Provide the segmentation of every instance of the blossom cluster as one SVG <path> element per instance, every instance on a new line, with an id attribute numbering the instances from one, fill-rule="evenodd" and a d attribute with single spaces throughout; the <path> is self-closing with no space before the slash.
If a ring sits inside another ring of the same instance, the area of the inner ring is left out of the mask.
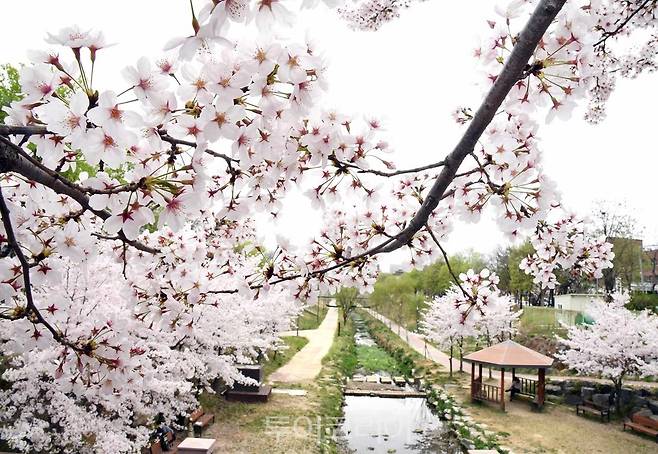
<path id="1" fill-rule="evenodd" d="M 520 268 L 528 274 L 534 276 L 533 282 L 547 288 L 553 289 L 557 284 L 556 270 L 560 269 L 567 270 L 574 276 L 592 278 L 603 278 L 603 270 L 612 267 L 612 260 L 614 256 L 611 244 L 607 242 L 605 237 L 594 238 L 586 232 L 584 222 L 572 214 L 566 214 L 554 222 L 542 221 L 537 224 L 536 230 L 530 240 L 535 252 L 521 261 Z"/>
<path id="2" fill-rule="evenodd" d="M 421 323 L 423 333 L 430 340 L 444 346 L 453 344 L 457 338 L 476 337 L 482 336 L 489 341 L 496 338 L 502 341 L 515 333 L 514 321 L 518 318 L 519 313 L 513 310 L 513 300 L 508 296 L 502 295 L 497 286 L 499 279 L 497 275 L 485 268 L 477 274 L 473 269 L 459 275 L 459 282 L 452 285 L 445 294 L 431 301 Z"/>

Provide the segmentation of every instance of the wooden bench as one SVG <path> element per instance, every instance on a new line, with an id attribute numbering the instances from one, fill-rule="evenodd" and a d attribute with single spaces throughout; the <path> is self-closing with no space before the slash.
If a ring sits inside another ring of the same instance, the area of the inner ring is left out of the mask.
<path id="1" fill-rule="evenodd" d="M 156 440 L 150 445 L 142 449 L 141 454 L 162 454 L 166 453 L 169 454 L 173 454 L 177 453 L 177 449 L 172 446 L 169 450 L 163 450 L 160 440 Z M 174 440 L 174 436 L 170 433 L 166 433 L 165 437 L 167 441 L 171 446 Z"/>
<path id="2" fill-rule="evenodd" d="M 200 407 L 190 414 L 189 419 L 193 424 L 194 431 L 196 435 L 200 435 L 204 429 L 210 425 L 214 422 L 214 414 L 210 413 L 205 413 L 202 407 Z"/>
<path id="3" fill-rule="evenodd" d="M 204 414 L 194 422 L 194 428 L 195 434 L 200 435 L 204 429 L 213 423 L 215 418 L 214 414 Z"/>
<path id="4" fill-rule="evenodd" d="M 593 402 L 585 399 L 582 403 L 576 405 L 576 415 L 583 414 L 581 415 L 589 414 L 601 416 L 600 417 L 603 422 L 606 418 L 609 423 L 610 419 L 610 407 L 605 407 L 598 405 Z"/>
<path id="5" fill-rule="evenodd" d="M 627 427 L 635 431 L 643 433 L 650 436 L 655 437 L 658 443 L 658 422 L 646 416 L 641 415 L 637 413 L 631 416 L 631 421 L 624 422 L 623 427 L 624 432 Z"/>

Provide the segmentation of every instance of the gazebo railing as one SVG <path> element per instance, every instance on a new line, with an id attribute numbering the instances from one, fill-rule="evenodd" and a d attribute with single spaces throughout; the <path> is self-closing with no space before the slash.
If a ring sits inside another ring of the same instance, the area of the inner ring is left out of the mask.
<path id="1" fill-rule="evenodd" d="M 495 385 L 491 385 L 482 383 L 474 383 L 473 396 L 474 399 L 491 401 L 494 402 L 500 402 L 500 387 Z"/>
<path id="2" fill-rule="evenodd" d="M 522 377 L 517 377 L 520 379 L 521 387 L 521 394 L 533 396 L 537 396 L 537 388 L 538 380 L 531 379 Z"/>

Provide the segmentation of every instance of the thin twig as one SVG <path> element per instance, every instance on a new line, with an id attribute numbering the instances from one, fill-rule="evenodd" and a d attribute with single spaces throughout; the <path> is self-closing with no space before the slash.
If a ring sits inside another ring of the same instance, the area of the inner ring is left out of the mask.
<path id="1" fill-rule="evenodd" d="M 10 217 L 10 212 L 4 198 L 1 186 L 0 188 L 0 212 L 8 243 L 14 252 L 21 265 L 24 284 L 24 290 L 27 304 L 27 308 L 34 316 L 38 322 L 48 330 L 56 341 L 78 352 L 82 352 L 81 348 L 67 340 L 58 329 L 54 328 L 42 315 L 34 303 L 30 278 L 30 266 L 15 236 Z"/>

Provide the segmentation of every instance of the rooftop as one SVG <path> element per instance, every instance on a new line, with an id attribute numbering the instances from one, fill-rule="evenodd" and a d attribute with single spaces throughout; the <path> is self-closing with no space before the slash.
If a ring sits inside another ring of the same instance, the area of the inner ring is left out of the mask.
<path id="1" fill-rule="evenodd" d="M 503 342 L 470 354 L 464 357 L 465 360 L 476 363 L 480 363 L 494 366 L 505 367 L 550 368 L 553 363 L 553 359 L 510 340 Z"/>

